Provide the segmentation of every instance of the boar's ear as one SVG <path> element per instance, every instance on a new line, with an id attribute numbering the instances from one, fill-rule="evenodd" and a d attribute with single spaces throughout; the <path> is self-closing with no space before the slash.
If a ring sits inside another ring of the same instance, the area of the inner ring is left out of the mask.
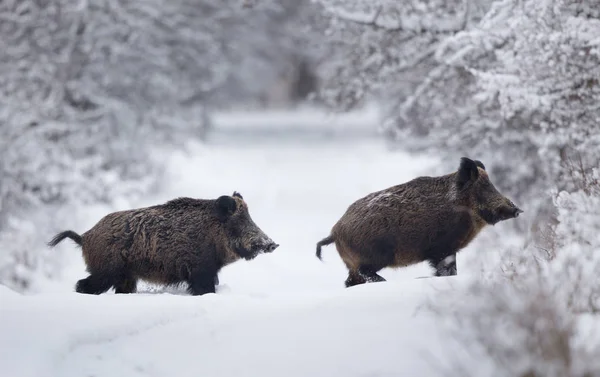
<path id="1" fill-rule="evenodd" d="M 486 169 L 483 163 L 482 162 L 478 160 L 474 160 L 475 164 L 480 168 L 484 170 L 486 170 Z"/>
<path id="2" fill-rule="evenodd" d="M 476 162 L 466 157 L 462 157 L 460 163 L 459 170 L 458 168 L 457 183 L 459 188 L 463 187 L 466 184 L 470 181 L 474 181 L 478 178 L 479 174 L 478 167 Z"/>
<path id="3" fill-rule="evenodd" d="M 236 210 L 237 206 L 235 199 L 229 196 L 224 195 L 219 197 L 216 202 L 217 210 L 220 216 L 224 218 L 229 216 L 233 214 Z"/>
<path id="4" fill-rule="evenodd" d="M 239 197 L 237 198 L 243 199 L 242 195 L 239 193 L 240 192 L 234 191 L 232 196 L 235 197 Z"/>

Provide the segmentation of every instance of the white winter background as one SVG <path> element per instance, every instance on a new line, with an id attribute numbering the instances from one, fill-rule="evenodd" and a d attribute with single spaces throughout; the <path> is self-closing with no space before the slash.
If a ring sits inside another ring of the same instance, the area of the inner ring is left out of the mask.
<path id="1" fill-rule="evenodd" d="M 594 0 L 410 0 L 251 0 L 150 0 L 146 1 L 0 0 L 0 376 L 50 376 L 451 376 L 600 377 L 600 1 Z M 51 250 L 44 243 L 66 228 L 82 234 L 108 212 L 157 204 L 178 197 L 214 198 L 240 191 L 255 222 L 281 246 L 273 253 L 224 267 L 216 293 L 194 298 L 184 290 L 140 283 L 136 295 L 84 295 L 73 292 L 76 281 L 87 276 L 80 249 L 68 239 Z M 352 202 L 369 193 L 422 176 L 454 172 L 462 155 L 481 159 L 498 189 L 526 211 L 518 218 L 487 228 L 458 255 L 458 276 L 434 278 L 427 263 L 380 272 L 387 282 L 344 288 L 346 270 L 333 245 L 323 248 L 323 262 L 315 258 L 315 247 Z"/>

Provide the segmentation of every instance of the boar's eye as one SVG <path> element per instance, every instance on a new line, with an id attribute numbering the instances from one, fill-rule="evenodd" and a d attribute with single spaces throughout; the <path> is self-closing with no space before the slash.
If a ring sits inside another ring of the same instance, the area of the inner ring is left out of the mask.
<path id="1" fill-rule="evenodd" d="M 237 206 L 236 200 L 233 198 L 229 196 L 223 195 L 225 196 L 221 196 L 217 199 L 216 204 L 219 214 L 224 217 L 232 215 L 236 210 Z"/>

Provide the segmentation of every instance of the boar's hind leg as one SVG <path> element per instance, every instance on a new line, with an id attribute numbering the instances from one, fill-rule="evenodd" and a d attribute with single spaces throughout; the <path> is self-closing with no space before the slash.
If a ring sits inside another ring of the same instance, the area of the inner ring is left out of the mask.
<path id="1" fill-rule="evenodd" d="M 387 280 L 377 274 L 378 269 L 375 268 L 370 266 L 361 266 L 358 271 L 361 276 L 363 277 L 366 282 L 384 282 Z"/>
<path id="2" fill-rule="evenodd" d="M 92 274 L 86 278 L 78 281 L 76 285 L 76 292 L 80 293 L 89 294 L 100 294 L 105 292 L 110 289 L 113 285 L 115 280 L 112 276 L 108 275 L 100 274 Z"/>
<path id="3" fill-rule="evenodd" d="M 346 289 L 347 288 L 357 285 L 366 283 L 366 280 L 358 271 L 350 270 L 348 276 L 348 277 L 345 282 Z"/>

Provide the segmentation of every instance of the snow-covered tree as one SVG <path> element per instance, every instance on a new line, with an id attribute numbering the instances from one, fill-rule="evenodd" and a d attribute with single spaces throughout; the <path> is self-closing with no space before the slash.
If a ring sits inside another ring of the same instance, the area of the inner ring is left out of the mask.
<path id="1" fill-rule="evenodd" d="M 311 76 L 319 59 L 324 56 L 325 50 L 319 40 L 321 30 L 325 24 L 325 19 L 319 9 L 308 0 L 259 0 L 245 8 L 244 22 L 234 20 L 227 24 L 226 36 L 230 61 L 235 62 L 236 68 L 223 88 L 216 93 L 218 102 L 225 102 L 221 98 L 234 98 L 238 103 L 259 105 L 264 98 L 269 95 L 269 91 L 282 81 L 291 86 L 290 90 L 294 90 L 294 76 L 301 74 L 302 68 L 309 68 Z M 315 83 L 309 87 L 314 90 Z M 247 72 L 254 72 L 250 76 Z M 298 83 L 296 87 L 304 83 Z"/>
<path id="2" fill-rule="evenodd" d="M 474 99 L 481 103 L 487 103 L 494 111 L 481 114 L 494 122 L 480 124 L 478 134 L 494 138 L 497 145 L 502 147 L 502 139 L 519 143 L 523 146 L 535 149 L 547 168 L 542 174 L 553 181 L 564 173 L 566 160 L 574 152 L 582 157 L 585 166 L 598 166 L 600 155 L 597 151 L 600 144 L 600 106 L 600 87 L 598 79 L 600 75 L 600 20 L 596 14 L 585 11 L 600 5 L 597 1 L 584 2 L 576 1 L 498 1 L 475 30 L 466 31 L 448 39 L 439 52 L 442 61 L 463 67 L 476 79 L 477 91 Z M 492 49 L 493 60 L 482 65 L 477 61 L 485 50 L 489 50 L 495 43 L 499 43 L 498 47 Z M 473 130 L 451 124 L 447 127 L 462 136 Z M 561 188 L 568 180 L 558 181 Z"/>
<path id="3" fill-rule="evenodd" d="M 413 93 L 423 80 L 438 64 L 435 58 L 435 51 L 445 38 L 467 28 L 474 22 L 481 18 L 490 1 L 468 2 L 463 0 L 441 1 L 406 1 L 402 2 L 383 0 L 370 1 L 366 0 L 319 0 L 331 17 L 328 37 L 336 48 L 337 55 L 326 68 L 328 73 L 322 95 L 331 104 L 345 108 L 360 104 L 366 99 L 373 98 L 373 93 L 381 96 L 394 95 L 397 101 L 404 101 L 409 94 Z"/>

